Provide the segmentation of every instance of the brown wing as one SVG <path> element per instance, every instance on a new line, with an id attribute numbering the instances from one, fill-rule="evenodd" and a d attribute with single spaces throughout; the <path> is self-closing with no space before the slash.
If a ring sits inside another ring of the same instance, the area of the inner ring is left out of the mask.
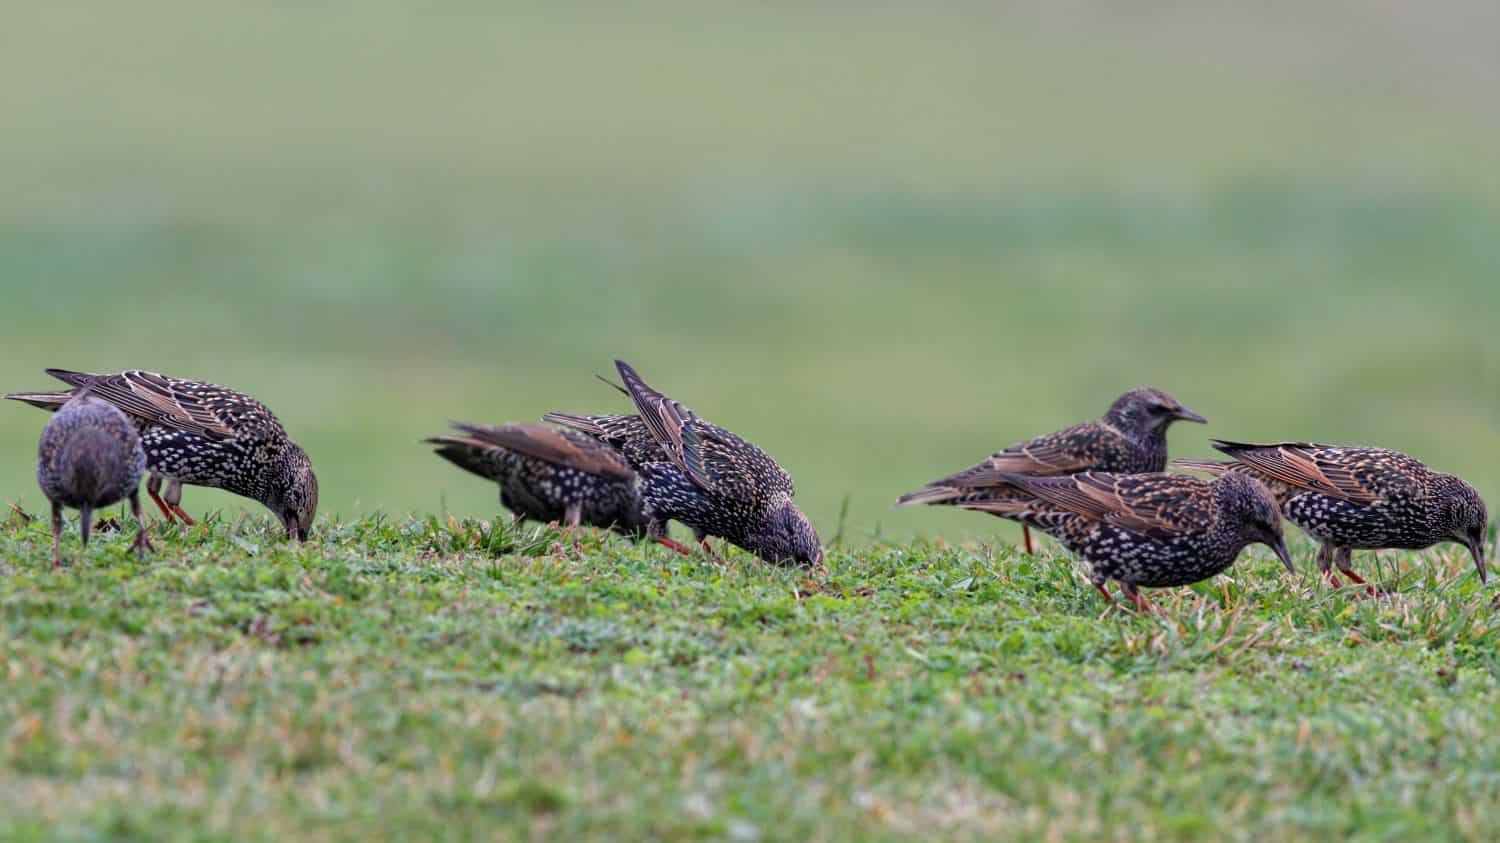
<path id="1" fill-rule="evenodd" d="M 1254 445 L 1214 440 L 1213 446 L 1275 481 L 1300 489 L 1355 502 L 1371 502 L 1396 495 L 1420 496 L 1422 489 L 1421 478 L 1430 471 L 1424 464 L 1404 454 L 1383 449 L 1321 445 L 1306 443 L 1282 443 L 1270 445 Z"/>
<path id="2" fill-rule="evenodd" d="M 613 448 L 601 441 L 586 435 L 538 425 L 513 425 L 493 426 L 453 422 L 450 426 L 466 434 L 481 445 L 499 446 L 530 457 L 603 477 L 620 480 L 630 480 L 635 474 L 626 461 Z"/>
<path id="3" fill-rule="evenodd" d="M 1192 531 L 1205 531 L 1212 528 L 1217 518 L 1217 506 L 1212 482 L 1189 476 L 1163 473 L 1121 474 L 1087 472 L 1058 478 L 1037 478 L 1011 474 L 1008 479 L 1016 486 L 1058 507 L 1135 532 L 1165 538 Z"/>
<path id="4" fill-rule="evenodd" d="M 703 463 L 703 441 L 697 426 L 697 416 L 682 404 L 653 389 L 624 361 L 616 360 L 616 365 L 640 417 L 668 459 L 701 487 L 709 488 L 711 484 Z"/>
<path id="5" fill-rule="evenodd" d="M 978 488 L 1003 483 L 1005 474 L 1022 474 L 1034 476 L 1056 476 L 1076 473 L 1098 466 L 1124 463 L 1129 459 L 1130 443 L 1115 429 L 1101 420 L 1095 420 L 1044 435 L 995 453 L 984 461 L 968 469 L 934 482 L 930 486 L 963 489 Z"/>
<path id="6" fill-rule="evenodd" d="M 182 382 L 156 373 L 136 371 L 99 375 L 48 368 L 47 373 L 78 388 L 88 388 L 91 393 L 131 415 L 171 428 L 214 438 L 234 438 L 238 432 L 224 422 L 210 405 L 192 391 L 181 388 Z"/>

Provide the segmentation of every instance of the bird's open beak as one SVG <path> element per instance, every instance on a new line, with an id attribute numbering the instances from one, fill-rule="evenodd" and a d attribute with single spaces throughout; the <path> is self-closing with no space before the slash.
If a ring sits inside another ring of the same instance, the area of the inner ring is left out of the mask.
<path id="1" fill-rule="evenodd" d="M 1484 548 L 1482 540 L 1478 543 L 1466 542 L 1466 545 L 1474 560 L 1482 584 L 1487 583 L 1487 566 L 1484 557 Z"/>
<path id="2" fill-rule="evenodd" d="M 1291 559 L 1291 557 L 1283 536 L 1277 536 L 1274 543 L 1270 545 L 1278 557 L 1292 575 L 1296 576 L 1296 570 Z"/>
<path id="3" fill-rule="evenodd" d="M 1208 423 L 1207 418 L 1184 407 L 1179 407 L 1173 417 L 1179 420 L 1194 422 L 1204 424 Z"/>

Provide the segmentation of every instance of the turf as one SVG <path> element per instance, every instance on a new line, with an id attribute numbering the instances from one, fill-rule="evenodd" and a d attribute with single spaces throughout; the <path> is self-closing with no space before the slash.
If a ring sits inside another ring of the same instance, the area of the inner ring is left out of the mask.
<path id="1" fill-rule="evenodd" d="M 70 533 L 65 571 L 49 571 L 50 540 L 42 523 L 11 514 L 0 537 L 0 836 L 7 840 L 658 839 L 662 840 L 1177 839 L 1495 839 L 1500 819 L 1486 804 L 1500 786 L 1500 658 L 1496 658 L 1493 600 L 1462 553 L 1443 549 L 1358 563 L 1390 592 L 1377 598 L 1327 587 L 1309 574 L 1311 547 L 1296 547 L 1304 574 L 1295 580 L 1258 547 L 1227 575 L 1194 588 L 1155 592 L 1158 616 L 1106 606 L 1069 560 L 1047 549 L 1033 559 L 999 546 L 862 543 L 832 551 L 826 575 L 773 569 L 733 551 L 724 567 L 596 534 L 459 519 L 391 520 L 375 516 L 323 525 L 315 542 L 288 547 L 264 520 L 243 518 L 157 534 L 158 553 L 139 563 L 116 532 L 81 553 Z"/>

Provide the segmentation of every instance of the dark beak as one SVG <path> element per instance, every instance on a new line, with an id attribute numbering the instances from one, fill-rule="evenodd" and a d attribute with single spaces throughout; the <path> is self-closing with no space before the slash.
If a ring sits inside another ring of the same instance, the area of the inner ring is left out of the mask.
<path id="1" fill-rule="evenodd" d="M 1273 542 L 1268 542 L 1269 546 L 1271 547 L 1290 573 L 1295 576 L 1297 571 L 1294 566 L 1283 536 L 1276 535 Z"/>
<path id="2" fill-rule="evenodd" d="M 1175 419 L 1203 424 L 1208 424 L 1207 418 L 1184 407 L 1179 407 L 1173 414 Z"/>
<path id="3" fill-rule="evenodd" d="M 1484 547 L 1483 540 L 1481 539 L 1476 542 L 1467 542 L 1466 544 L 1474 560 L 1482 584 L 1487 583 L 1487 566 L 1484 557 Z"/>

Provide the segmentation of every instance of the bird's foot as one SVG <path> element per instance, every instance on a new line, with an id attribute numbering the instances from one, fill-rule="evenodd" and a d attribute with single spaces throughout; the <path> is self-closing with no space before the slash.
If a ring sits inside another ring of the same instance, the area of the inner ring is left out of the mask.
<path id="1" fill-rule="evenodd" d="M 155 553 L 156 549 L 150 539 L 148 533 L 143 524 L 137 532 L 136 537 L 132 544 L 131 549 L 136 552 L 138 558 L 144 558 L 147 552 Z"/>

